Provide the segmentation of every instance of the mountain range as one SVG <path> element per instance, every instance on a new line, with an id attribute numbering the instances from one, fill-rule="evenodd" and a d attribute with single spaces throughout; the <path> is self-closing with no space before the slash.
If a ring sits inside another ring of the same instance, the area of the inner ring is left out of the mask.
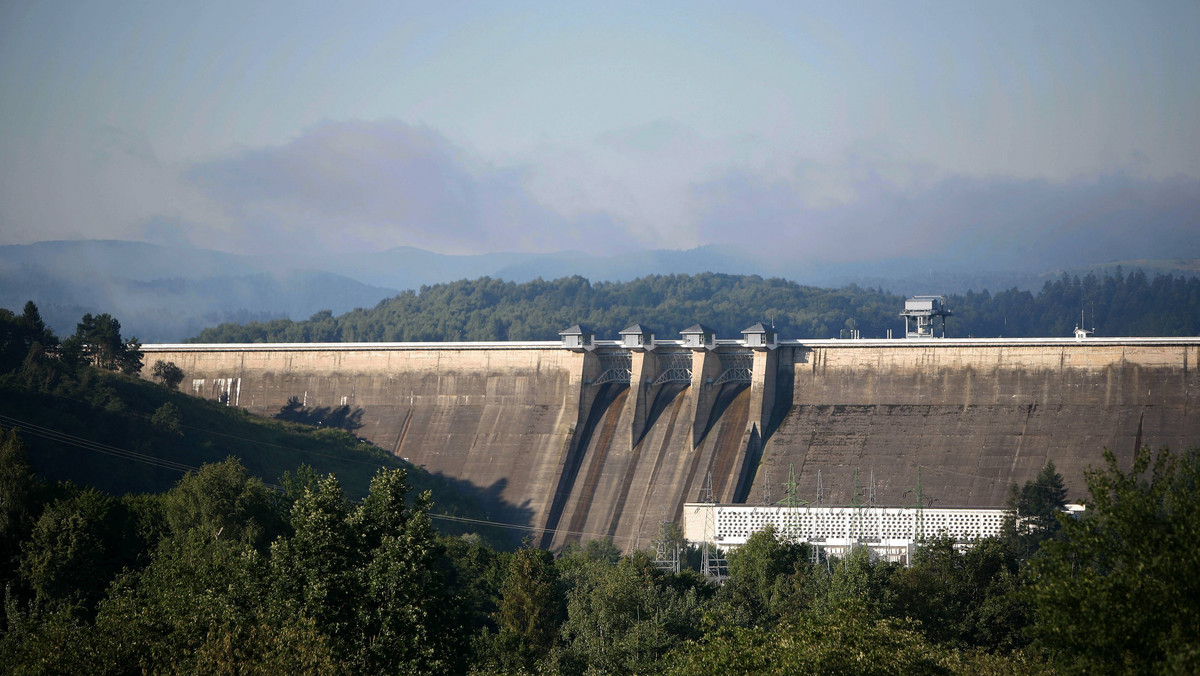
<path id="1" fill-rule="evenodd" d="M 204 328 L 222 323 L 282 318 L 301 319 L 327 309 L 338 315 L 357 307 L 370 307 L 400 291 L 463 279 L 489 277 L 517 282 L 577 275 L 593 281 L 626 281 L 650 274 L 693 274 L 709 271 L 783 278 L 809 285 L 832 287 L 856 284 L 898 293 L 955 293 L 982 289 L 1035 288 L 1063 272 L 981 271 L 910 259 L 798 266 L 767 263 L 747 251 L 711 245 L 688 250 L 649 250 L 604 257 L 575 250 L 541 254 L 509 252 L 472 255 L 448 255 L 410 247 L 288 262 L 197 248 L 113 240 L 67 240 L 0 246 L 0 306 L 18 311 L 28 299 L 36 303 L 48 324 L 60 335 L 71 334 L 82 314 L 107 312 L 122 321 L 122 334 L 148 342 L 171 342 L 195 335 Z M 1070 274 L 1139 268 L 1150 274 L 1200 275 L 1200 259 L 1113 261 L 1064 271 Z"/>

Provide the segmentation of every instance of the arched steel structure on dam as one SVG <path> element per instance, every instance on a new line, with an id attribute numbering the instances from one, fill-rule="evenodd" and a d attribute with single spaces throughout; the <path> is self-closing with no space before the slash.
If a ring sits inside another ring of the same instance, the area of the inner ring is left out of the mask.
<path id="1" fill-rule="evenodd" d="M 700 324 L 683 332 L 682 340 L 660 340 L 636 324 L 618 340 L 595 340 L 583 329 L 565 331 L 561 342 L 443 343 L 144 345 L 145 362 L 172 361 L 185 371 L 182 389 L 263 415 L 276 415 L 293 399 L 313 420 L 330 414 L 353 432 L 407 460 L 474 487 L 494 520 L 540 529 L 546 547 L 610 535 L 624 549 L 648 546 L 662 519 L 680 520 L 685 502 L 695 502 L 710 471 L 717 502 L 758 503 L 769 475 L 778 482 L 795 466 L 801 497 L 815 493 L 817 472 L 822 471 L 826 505 L 851 502 L 855 469 L 875 473 L 878 504 L 905 505 L 922 466 L 925 495 L 939 506 L 1002 507 L 1010 484 L 1032 479 L 1049 459 L 1063 472 L 1072 500 L 1084 496 L 1084 470 L 1102 465 L 1102 448 L 1111 448 L 1124 463 L 1140 445 L 1188 448 L 1200 441 L 1200 418 L 1196 411 L 1200 338 L 928 339 L 780 341 L 759 324 L 735 340 L 720 340 Z"/>

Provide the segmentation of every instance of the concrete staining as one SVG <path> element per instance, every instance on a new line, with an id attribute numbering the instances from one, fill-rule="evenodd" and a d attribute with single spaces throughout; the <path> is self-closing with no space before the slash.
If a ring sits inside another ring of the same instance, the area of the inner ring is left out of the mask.
<path id="1" fill-rule="evenodd" d="M 625 550 L 648 546 L 662 519 L 680 521 L 685 502 L 697 502 L 710 471 L 715 501 L 759 503 L 769 481 L 773 501 L 781 500 L 790 465 L 795 465 L 801 499 L 814 500 L 820 470 L 826 505 L 851 502 L 857 468 L 864 494 L 873 471 L 877 504 L 911 504 L 921 465 L 924 495 L 938 506 L 1002 507 L 1010 484 L 1029 480 L 1051 459 L 1065 477 L 1072 500 L 1085 496 L 1084 469 L 1102 466 L 1102 448 L 1111 448 L 1126 466 L 1138 445 L 1189 448 L 1200 440 L 1200 419 L 1195 410 L 1200 339 L 974 340 L 784 341 L 773 349 L 748 349 L 743 341 L 720 341 L 709 349 L 685 349 L 679 341 L 655 341 L 652 349 L 625 350 L 614 341 L 596 341 L 594 349 L 567 350 L 558 342 L 510 343 L 238 345 L 146 345 L 146 363 L 172 361 L 186 372 L 183 389 L 264 415 L 277 415 L 293 396 L 310 420 L 325 417 L 403 458 L 458 481 L 478 495 L 493 520 L 536 528 L 538 543 L 549 548 L 608 535 Z M 629 382 L 592 383 L 602 375 L 600 354 L 629 353 Z M 690 358 L 690 377 L 662 380 Z"/>
<path id="2" fill-rule="evenodd" d="M 827 504 L 849 503 L 853 496 L 854 469 L 860 468 L 863 487 L 874 469 L 878 504 L 912 504 L 917 465 L 922 465 L 924 494 L 939 506 L 1003 506 L 1009 484 L 1033 478 L 1049 459 L 1064 476 L 1072 500 L 1086 496 L 1085 469 L 1103 466 L 1102 448 L 1110 448 L 1127 468 L 1135 448 L 1144 445 L 1182 450 L 1200 443 L 1200 420 L 1193 400 L 1200 382 L 1195 371 L 1200 342 L 1193 339 L 1172 344 L 1128 341 L 1024 341 L 907 345 L 905 340 L 886 345 L 802 346 L 781 355 L 780 373 L 789 375 L 790 405 L 767 442 L 756 476 L 785 477 L 792 462 L 801 478 L 801 497 L 815 493 L 815 471 L 821 468 Z"/>

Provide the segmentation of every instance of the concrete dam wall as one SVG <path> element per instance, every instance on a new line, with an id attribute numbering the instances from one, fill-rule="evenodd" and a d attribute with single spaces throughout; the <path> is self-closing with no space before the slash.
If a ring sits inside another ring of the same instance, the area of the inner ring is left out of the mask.
<path id="1" fill-rule="evenodd" d="M 534 528 L 536 541 L 547 548 L 610 535 L 625 550 L 648 546 L 662 520 L 681 521 L 684 503 L 711 497 L 718 502 L 779 502 L 793 466 L 801 499 L 829 504 L 869 499 L 873 474 L 875 504 L 904 505 L 914 502 L 919 468 L 925 500 L 939 506 L 1003 506 L 1009 485 L 1032 479 L 1049 459 L 1065 477 L 1072 499 L 1085 495 L 1084 469 L 1102 466 L 1102 448 L 1111 448 L 1127 467 L 1134 449 L 1142 445 L 1188 448 L 1200 442 L 1200 417 L 1196 412 L 1200 339 L 1097 339 L 1075 340 L 915 340 L 789 341 L 765 345 L 723 339 L 691 350 L 678 341 L 650 341 L 638 348 L 607 340 L 570 350 L 559 343 L 145 345 L 145 362 L 172 361 L 186 373 L 181 389 L 265 416 L 282 415 L 344 428 L 410 461 L 453 479 L 478 496 L 493 520 Z"/>

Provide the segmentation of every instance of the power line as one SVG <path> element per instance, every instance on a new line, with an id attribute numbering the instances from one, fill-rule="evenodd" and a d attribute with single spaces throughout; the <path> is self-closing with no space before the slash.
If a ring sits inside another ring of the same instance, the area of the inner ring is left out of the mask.
<path id="1" fill-rule="evenodd" d="M 622 536 L 583 531 L 566 531 L 553 528 L 531 526 L 527 525 L 501 522 L 440 514 L 429 513 L 430 518 L 459 522 L 484 525 L 538 533 L 555 532 L 565 535 L 587 536 L 601 538 L 610 538 L 616 540 L 629 540 L 634 539 L 635 535 L 626 535 Z"/>
<path id="2" fill-rule="evenodd" d="M 1 414 L 0 422 L 6 423 L 23 434 L 42 438 L 66 445 L 160 468 L 184 473 L 201 471 L 200 467 L 97 442 Z M 282 486 L 259 479 L 268 489 L 283 492 Z"/>
<path id="3" fill-rule="evenodd" d="M 384 461 L 374 461 L 341 456 L 305 449 L 301 450 L 294 447 L 278 444 L 201 427 L 181 423 L 179 427 L 214 436 L 228 438 L 262 446 L 295 452 L 299 451 L 313 456 L 339 461 L 378 467 L 384 465 Z M 41 392 L 40 395 L 52 397 L 66 401 L 86 405 L 94 409 L 99 407 L 87 401 L 59 394 Z M 124 415 L 148 420 L 152 420 L 154 416 L 132 411 L 105 411 L 106 414 L 118 413 Z M 388 453 L 381 448 L 382 453 Z M 395 458 L 389 454 L 388 458 Z"/>
<path id="4" fill-rule="evenodd" d="M 93 441 L 5 415 L 0 414 L 0 422 L 18 429 L 21 433 L 43 438 L 67 445 L 128 460 L 184 473 L 199 470 L 199 467 L 140 453 Z M 430 512 L 430 517 L 441 520 L 490 526 L 532 532 L 544 532 L 556 529 L 434 513 Z M 563 534 L 618 539 L 632 539 L 634 536 L 619 536 L 583 531 L 557 531 Z M 280 486 L 263 482 L 267 487 L 277 491 L 283 490 Z"/>
<path id="5" fill-rule="evenodd" d="M 179 427 L 215 436 L 238 440 L 251 444 L 295 452 L 299 450 L 294 447 L 288 446 L 191 425 L 181 423 Z M 383 466 L 384 462 L 346 457 L 309 450 L 302 450 L 306 454 L 338 461 L 375 466 Z M 980 479 L 993 483 L 1004 481 L 1000 478 L 936 467 L 926 467 L 927 470 L 937 473 L 950 474 Z M 42 392 L 38 394 L 76 403 L 84 404 L 92 408 L 99 408 L 94 404 L 85 400 L 47 392 Z M 128 411 L 105 411 L 106 414 L 117 413 L 152 421 L 152 415 Z M 396 458 L 381 448 L 380 450 L 390 458 Z"/>
<path id="6" fill-rule="evenodd" d="M 198 471 L 198 467 L 97 442 L 56 430 L 40 426 L 5 415 L 0 415 L 0 421 L 27 434 L 86 450 L 179 472 Z"/>

